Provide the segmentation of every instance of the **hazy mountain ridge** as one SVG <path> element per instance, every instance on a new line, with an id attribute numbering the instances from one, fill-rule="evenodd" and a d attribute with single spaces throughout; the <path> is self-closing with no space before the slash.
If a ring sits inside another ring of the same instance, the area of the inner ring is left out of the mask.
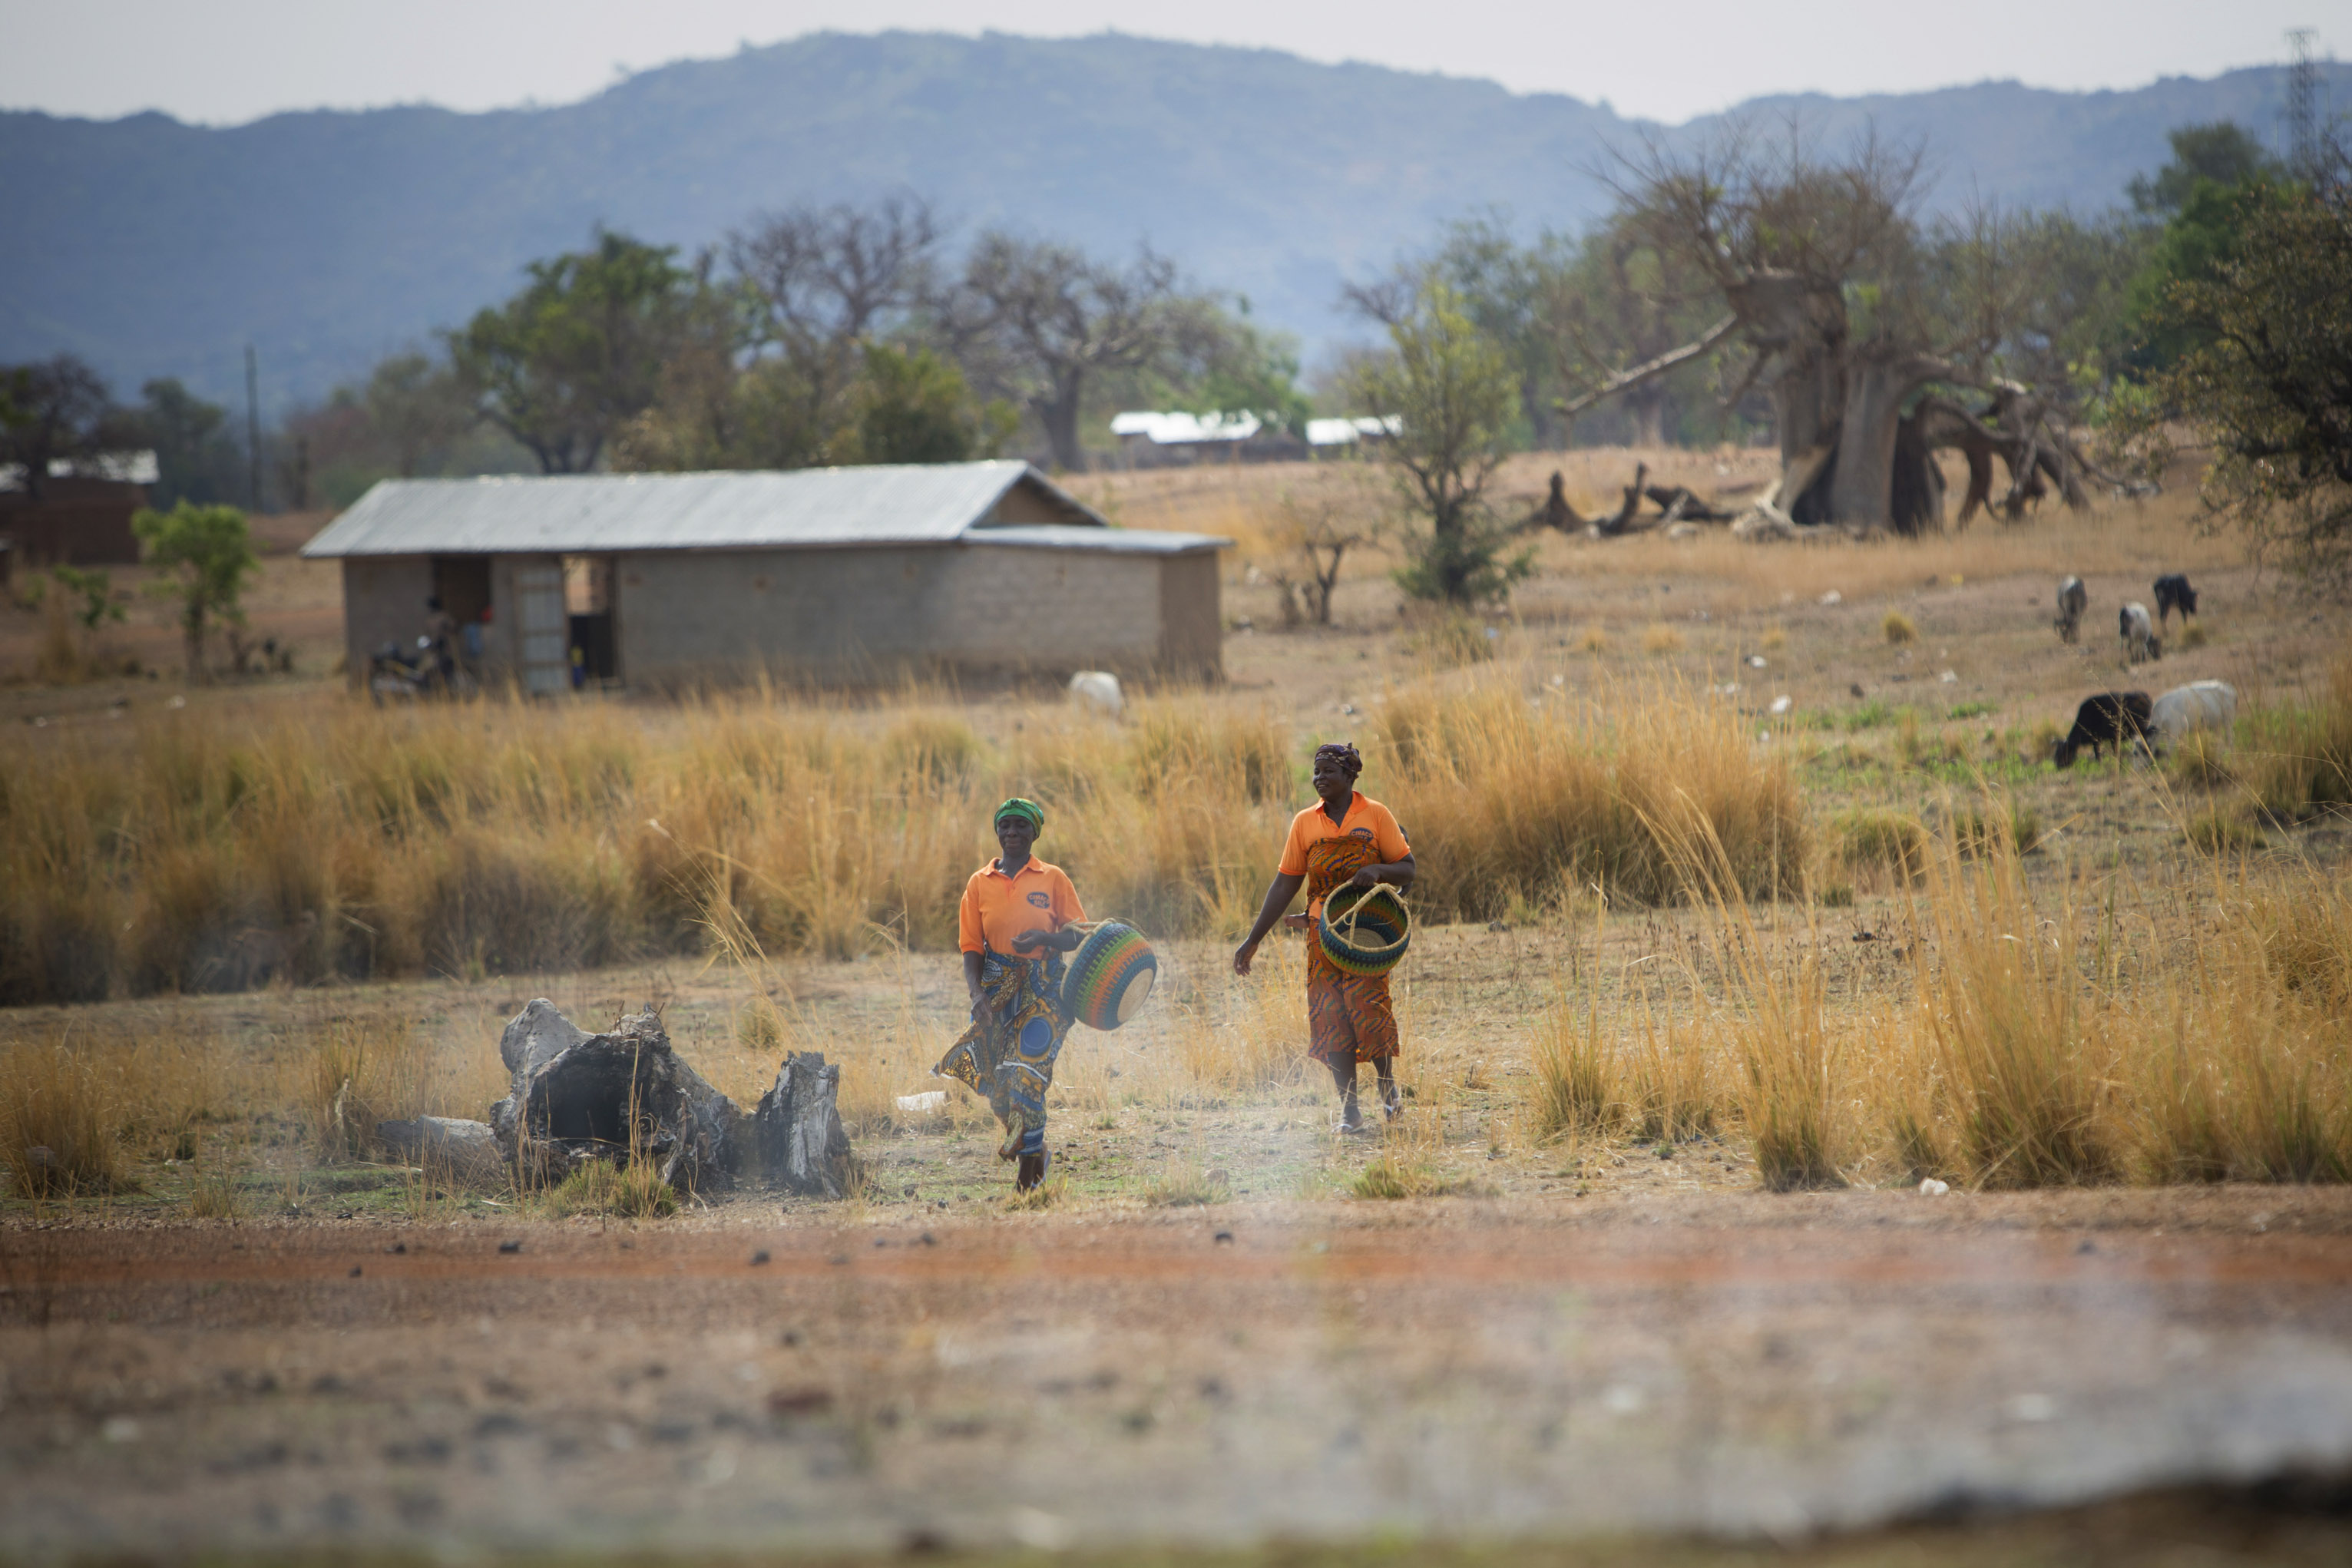
<path id="1" fill-rule="evenodd" d="M 1560 95 L 1516 95 L 1488 82 L 1112 36 L 1068 40 L 828 35 L 643 72 L 574 105 L 467 114 L 421 107 L 280 114 L 237 128 L 199 129 L 152 113 L 103 122 L 0 111 L 0 199 L 12 220 L 0 249 L 0 360 L 73 349 L 129 391 L 148 375 L 177 374 L 216 397 L 239 388 L 243 343 L 258 345 L 269 397 L 313 393 L 514 289 L 522 261 L 580 244 L 596 222 L 693 249 L 768 206 L 913 189 L 969 231 L 992 222 L 1122 252 L 1147 237 L 1208 283 L 1248 293 L 1262 319 L 1317 340 L 1344 328 L 1333 309 L 1339 284 L 1427 239 L 1442 221 L 1493 205 L 1529 226 L 1577 226 L 1605 209 L 1608 195 L 1589 174 L 1612 146 L 1706 133 L 1721 116 L 1660 129 Z M 1979 193 L 2009 203 L 2106 206 L 2132 174 L 2161 163 L 2170 126 L 2232 117 L 2268 135 L 2276 122 L 2282 73 L 2260 68 L 2126 91 L 2066 95 L 2003 83 L 1868 99 L 1768 98 L 1738 110 L 1769 129 L 1791 114 L 1832 143 L 1871 120 L 1887 135 L 1929 139 L 1944 205 Z"/>

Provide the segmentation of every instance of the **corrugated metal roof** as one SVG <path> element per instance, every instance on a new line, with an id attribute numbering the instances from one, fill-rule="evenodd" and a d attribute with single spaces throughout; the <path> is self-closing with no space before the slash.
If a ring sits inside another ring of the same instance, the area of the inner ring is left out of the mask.
<path id="1" fill-rule="evenodd" d="M 1090 530 L 1043 525 L 1008 525 L 976 529 L 963 536 L 963 543 L 1130 553 L 1179 554 L 1231 547 L 1234 542 L 1227 538 L 1192 533 L 1122 529 Z"/>
<path id="2" fill-rule="evenodd" d="M 304 548 L 304 557 L 533 552 L 589 553 L 636 551 L 951 542 L 984 521 L 1008 491 L 1025 481 L 1072 514 L 1072 526 L 1101 527 L 1105 520 L 1022 461 L 993 460 L 955 464 L 883 466 L 766 472 L 502 477 L 381 481 Z"/>

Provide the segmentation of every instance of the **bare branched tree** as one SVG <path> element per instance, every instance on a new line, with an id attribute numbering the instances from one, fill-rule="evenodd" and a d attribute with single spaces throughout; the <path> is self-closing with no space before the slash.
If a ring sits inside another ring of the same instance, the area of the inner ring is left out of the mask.
<path id="1" fill-rule="evenodd" d="M 1728 340 L 1751 355 L 1745 384 L 1763 386 L 1772 401 L 1783 463 L 1782 479 L 1760 503 L 1795 523 L 1842 521 L 1913 531 L 1942 523 L 1943 491 L 1935 449 L 1960 446 L 1984 463 L 1984 482 L 1970 486 L 1980 504 L 1995 455 L 2011 468 L 2011 512 L 2049 485 L 2080 505 L 2087 461 L 2044 393 L 1999 375 L 2000 352 L 2015 342 L 2042 286 L 2020 228 L 1988 212 L 1940 247 L 1925 245 L 1912 211 L 1923 191 L 1923 152 L 1864 136 L 1839 159 L 1819 158 L 1793 124 L 1784 140 L 1765 141 L 1737 122 L 1696 152 L 1673 153 L 1654 143 L 1621 160 L 1614 175 L 1622 228 L 1706 278 L 1726 313 L 1707 331 L 1567 403 L 1569 413 L 1639 386 Z M 1990 394 L 1990 405 L 1975 411 L 1920 394 L 1934 386 Z"/>
<path id="2" fill-rule="evenodd" d="M 1089 257 L 1076 247 L 991 231 L 976 241 L 955 289 L 942 300 L 939 321 L 957 357 L 982 386 L 1024 405 L 1040 420 L 1056 464 L 1073 471 L 1086 467 L 1078 424 L 1091 381 L 1108 373 L 1152 370 L 1178 380 L 1201 368 L 1225 342 L 1225 324 L 1214 300 L 1186 291 L 1175 263 L 1146 247 L 1124 268 Z"/>

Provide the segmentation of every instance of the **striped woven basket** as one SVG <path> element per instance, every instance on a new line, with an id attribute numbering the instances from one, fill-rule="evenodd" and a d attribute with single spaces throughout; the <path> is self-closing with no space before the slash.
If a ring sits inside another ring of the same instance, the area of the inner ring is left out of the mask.
<path id="1" fill-rule="evenodd" d="M 1150 994 L 1156 979 L 1157 961 L 1150 946 L 1135 929 L 1115 920 L 1093 923 L 1085 939 L 1067 965 L 1062 993 L 1063 1008 L 1075 1019 L 1097 1030 L 1113 1031 L 1139 1013 Z"/>
<path id="2" fill-rule="evenodd" d="M 1317 940 L 1324 954 L 1334 966 L 1349 974 L 1369 977 L 1386 973 L 1403 958 L 1410 942 L 1410 915 L 1402 895 L 1388 884 L 1376 884 L 1350 899 L 1354 889 L 1343 888 L 1327 896 L 1317 923 Z"/>

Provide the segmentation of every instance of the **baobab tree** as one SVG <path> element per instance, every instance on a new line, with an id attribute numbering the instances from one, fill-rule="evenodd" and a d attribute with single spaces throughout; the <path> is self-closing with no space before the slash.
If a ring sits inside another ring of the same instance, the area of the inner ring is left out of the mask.
<path id="1" fill-rule="evenodd" d="M 1891 527 L 1906 534 L 1942 524 L 1944 494 L 1935 451 L 1956 447 L 1970 456 L 1969 506 L 1990 504 L 1991 458 L 2009 466 L 2010 491 L 1998 503 L 2011 515 L 2052 487 L 2071 505 L 2087 504 L 2082 476 L 2096 472 L 2042 395 L 1997 374 L 2000 346 L 2017 329 L 2026 256 L 2013 255 L 2015 226 L 1989 211 L 1937 237 L 1938 259 L 1974 257 L 1974 265 L 1932 267 L 1912 211 L 1922 188 L 1922 153 L 1866 137 L 1838 161 L 1817 160 L 1793 129 L 1785 143 L 1759 142 L 1738 124 L 1696 152 L 1674 153 L 1654 144 L 1619 163 L 1617 226 L 1707 280 L 1723 313 L 1706 331 L 1563 402 L 1568 416 L 1724 347 L 1748 353 L 1744 376 L 1727 403 L 1761 385 L 1774 406 L 1783 476 L 1759 504 L 1795 523 L 1837 522 Z M 1948 395 L 1983 394 L 1987 405 L 1971 410 Z"/>

